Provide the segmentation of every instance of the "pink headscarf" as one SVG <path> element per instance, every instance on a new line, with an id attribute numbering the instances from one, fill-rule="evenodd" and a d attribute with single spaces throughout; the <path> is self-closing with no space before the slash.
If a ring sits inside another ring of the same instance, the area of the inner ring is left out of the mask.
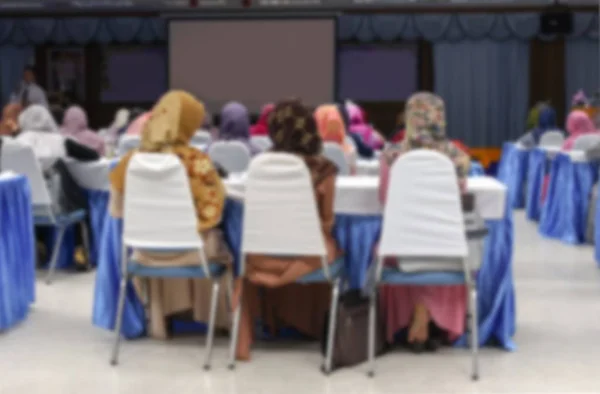
<path id="1" fill-rule="evenodd" d="M 346 107 L 350 120 L 349 132 L 360 136 L 364 143 L 373 149 L 381 149 L 384 143 L 371 126 L 366 123 L 364 114 L 361 108 L 357 105 L 351 102 L 347 102 Z"/>
<path id="2" fill-rule="evenodd" d="M 577 110 L 573 110 L 569 115 L 567 119 L 566 126 L 567 131 L 570 135 L 563 144 L 562 149 L 567 151 L 572 149 L 574 143 L 577 138 L 582 135 L 587 134 L 598 132 L 597 131 L 592 121 L 587 114 L 583 111 Z"/>
<path id="3" fill-rule="evenodd" d="M 144 113 L 140 115 L 131 122 L 127 129 L 125 133 L 127 135 L 134 135 L 141 136 L 142 131 L 151 114 L 150 110 L 149 112 Z"/>
<path id="4" fill-rule="evenodd" d="M 262 109 L 258 120 L 255 125 L 250 127 L 250 136 L 268 136 L 268 123 L 269 117 L 275 108 L 275 104 L 266 104 Z"/>
<path id="5" fill-rule="evenodd" d="M 80 106 L 72 106 L 67 109 L 63 118 L 63 123 L 61 129 L 63 135 L 71 138 L 84 145 L 85 145 L 94 150 L 100 155 L 104 155 L 105 145 L 103 138 L 93 131 L 88 128 L 88 121 L 86 113 Z"/>
<path id="6" fill-rule="evenodd" d="M 353 152 L 353 146 L 346 141 L 346 131 L 342 116 L 335 105 L 326 104 L 318 107 L 317 108 L 314 113 L 314 117 L 319 134 L 324 142 L 334 142 L 341 146 L 344 152 L 349 154 Z"/>

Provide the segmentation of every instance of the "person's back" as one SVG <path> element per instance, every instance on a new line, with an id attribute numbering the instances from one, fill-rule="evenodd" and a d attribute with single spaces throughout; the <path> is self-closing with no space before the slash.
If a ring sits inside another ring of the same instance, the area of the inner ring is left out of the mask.
<path id="1" fill-rule="evenodd" d="M 67 137 L 72 138 L 84 145 L 96 151 L 100 156 L 104 155 L 105 147 L 104 139 L 88 128 L 88 122 L 87 115 L 81 107 L 77 106 L 71 106 L 66 112 L 63 119 L 62 130 L 62 134 Z"/>

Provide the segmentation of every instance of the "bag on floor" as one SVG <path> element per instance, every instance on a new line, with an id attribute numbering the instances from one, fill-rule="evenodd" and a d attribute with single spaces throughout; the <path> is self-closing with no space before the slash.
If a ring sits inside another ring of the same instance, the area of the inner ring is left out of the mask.
<path id="1" fill-rule="evenodd" d="M 338 368 L 351 366 L 362 363 L 368 360 L 368 336 L 369 314 L 369 299 L 361 294 L 360 290 L 352 290 L 341 296 L 338 306 L 336 329 L 334 335 L 332 361 L 332 370 Z M 375 355 L 383 354 L 385 347 L 383 324 L 379 318 L 378 307 L 376 309 L 376 332 Z M 322 354 L 326 356 L 326 351 L 329 329 L 329 316 L 326 316 L 324 327 L 324 333 L 321 345 Z"/>

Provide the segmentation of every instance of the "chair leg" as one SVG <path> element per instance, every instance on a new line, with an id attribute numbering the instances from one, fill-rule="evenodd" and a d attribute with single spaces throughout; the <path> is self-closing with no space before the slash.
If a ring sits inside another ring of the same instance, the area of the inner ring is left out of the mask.
<path id="1" fill-rule="evenodd" d="M 128 278 L 126 275 L 123 275 L 120 282 L 120 286 L 118 306 L 116 319 L 115 330 L 115 340 L 111 359 L 110 364 L 114 366 L 118 365 L 118 360 L 119 348 L 121 336 L 121 329 L 122 325 L 124 308 L 126 293 L 126 289 Z"/>
<path id="2" fill-rule="evenodd" d="M 470 306 L 471 312 L 470 325 L 471 327 L 470 334 L 472 357 L 472 380 L 477 381 L 479 378 L 479 348 L 478 325 L 478 300 L 477 289 L 475 284 L 473 284 L 470 289 Z"/>
<path id="3" fill-rule="evenodd" d="M 52 256 L 49 265 L 48 272 L 46 278 L 46 284 L 51 285 L 54 274 L 56 270 L 56 267 L 60 253 L 60 250 L 62 246 L 62 242 L 66 228 L 62 227 L 58 227 L 58 233 L 54 242 Z"/>
<path id="4" fill-rule="evenodd" d="M 211 299 L 211 303 L 209 319 L 209 323 L 206 341 L 206 353 L 204 367 L 205 370 L 209 370 L 211 367 L 211 360 L 213 345 L 215 328 L 217 311 L 217 305 L 219 296 L 220 284 L 217 278 L 216 280 L 213 281 Z"/>
<path id="5" fill-rule="evenodd" d="M 231 334 L 231 338 L 229 360 L 229 369 L 231 370 L 235 369 L 235 365 L 237 345 L 239 334 L 239 328 L 241 315 L 243 291 L 243 287 L 242 287 L 237 305 L 237 307 L 234 311 L 233 321 Z"/>
<path id="6" fill-rule="evenodd" d="M 86 259 L 88 268 L 91 268 L 92 265 L 91 256 L 90 246 L 89 233 L 85 220 L 84 220 L 79 223 L 82 239 L 83 245 L 86 255 Z"/>
<path id="7" fill-rule="evenodd" d="M 375 373 L 375 354 L 376 332 L 376 310 L 377 288 L 378 287 L 374 286 L 374 290 L 370 298 L 369 312 L 368 343 L 368 376 L 373 377 Z"/>
<path id="8" fill-rule="evenodd" d="M 339 278 L 334 281 L 332 285 L 332 294 L 330 311 L 329 320 L 329 325 L 325 361 L 322 369 L 325 374 L 329 374 L 331 372 L 332 364 L 334 337 L 335 337 L 337 318 L 337 311 L 339 298 L 340 286 L 340 280 Z"/>

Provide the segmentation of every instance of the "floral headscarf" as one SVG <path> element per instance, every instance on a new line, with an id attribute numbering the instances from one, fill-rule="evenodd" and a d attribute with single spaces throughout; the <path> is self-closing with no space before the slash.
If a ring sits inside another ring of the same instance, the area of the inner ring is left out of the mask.
<path id="1" fill-rule="evenodd" d="M 209 157 L 204 153 L 190 146 L 189 142 L 203 120 L 205 113 L 203 104 L 190 94 L 183 91 L 171 91 L 162 96 L 154 108 L 143 130 L 140 151 L 148 152 L 172 153 L 178 156 L 186 168 L 196 209 L 199 232 L 215 227 L 220 222 L 225 200 L 225 189 L 218 174 Z M 125 187 L 125 177 L 129 161 L 135 152 L 129 152 L 120 162 L 110 175 L 111 185 L 116 192 L 123 194 Z"/>

